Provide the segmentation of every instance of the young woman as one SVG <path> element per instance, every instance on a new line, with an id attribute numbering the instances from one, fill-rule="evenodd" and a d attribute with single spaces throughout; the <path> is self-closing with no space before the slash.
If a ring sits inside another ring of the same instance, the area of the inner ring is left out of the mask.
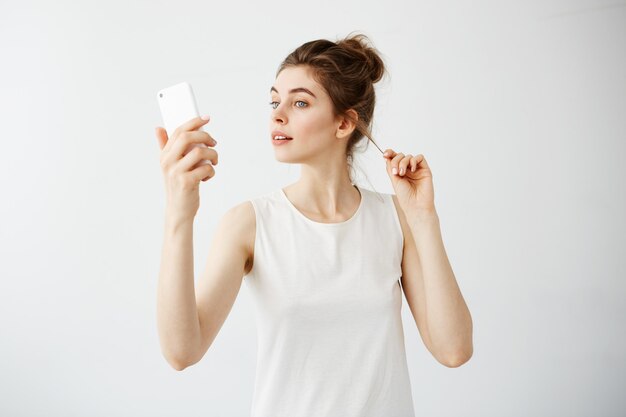
<path id="1" fill-rule="evenodd" d="M 232 307 L 244 277 L 256 302 L 258 338 L 258 358 L 252 416 L 292 417 L 307 416 L 367 416 L 406 417 L 414 414 L 401 317 L 402 290 L 425 346 L 439 362 L 449 367 L 459 367 L 473 355 L 472 321 L 445 252 L 434 202 L 432 175 L 424 156 L 385 150 L 383 157 L 395 194 L 379 194 L 354 184 L 350 172 L 354 147 L 366 137 L 372 141 L 370 130 L 375 103 L 374 85 L 385 73 L 383 61 L 364 35 L 357 35 L 334 42 L 322 39 L 308 42 L 295 49 L 281 64 L 271 89 L 270 141 L 278 161 L 302 165 L 299 181 L 230 208 L 220 221 L 210 247 L 205 272 L 194 288 L 192 224 L 199 205 L 198 183 L 216 175 L 213 166 L 198 164 L 204 158 L 219 163 L 214 141 L 208 133 L 197 130 L 208 121 L 199 117 L 181 125 L 169 140 L 164 129 L 156 128 L 167 195 L 165 231 L 158 290 L 158 327 L 163 355 L 179 371 L 199 361 L 213 342 Z M 183 154 L 190 144 L 201 142 L 210 146 Z"/>

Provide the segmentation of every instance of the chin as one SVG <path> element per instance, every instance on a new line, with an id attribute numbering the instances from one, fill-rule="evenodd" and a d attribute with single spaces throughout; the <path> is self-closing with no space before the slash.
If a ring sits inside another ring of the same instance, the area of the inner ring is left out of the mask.
<path id="1" fill-rule="evenodd" d="M 296 158 L 291 157 L 283 155 L 275 155 L 276 162 L 277 161 L 283 163 L 299 163 L 300 161 Z"/>
<path id="2" fill-rule="evenodd" d="M 278 162 L 285 163 L 290 163 L 292 164 L 305 162 L 306 158 L 301 155 L 279 149 L 275 149 L 275 158 Z"/>

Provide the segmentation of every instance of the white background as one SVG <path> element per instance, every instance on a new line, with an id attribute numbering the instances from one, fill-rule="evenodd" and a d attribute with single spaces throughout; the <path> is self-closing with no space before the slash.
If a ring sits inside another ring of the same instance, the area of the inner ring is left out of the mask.
<path id="1" fill-rule="evenodd" d="M 201 203 L 194 229 L 196 279 L 218 220 L 231 206 L 296 181 L 300 167 L 276 162 L 269 139 L 270 91 L 278 65 L 290 51 L 306 41 L 322 38 L 334 40 L 356 30 L 367 34 L 383 55 L 391 77 L 379 84 L 373 134 L 382 147 L 426 157 L 434 174 L 435 200 L 447 253 L 474 321 L 474 357 L 454 370 L 440 365 L 425 349 L 404 298 L 403 316 L 416 416 L 614 416 L 626 414 L 625 384 L 626 204 L 626 3 L 613 1 L 476 1 L 468 2 L 332 1 L 294 2 L 75 1 L 0 3 L 1 228 L 0 233 L 0 415 L 18 416 L 247 416 L 251 405 L 256 358 L 256 334 L 253 303 L 245 283 L 219 335 L 201 362 L 179 373 L 161 357 L 156 325 L 156 292 L 164 218 L 164 191 L 154 127 L 161 124 L 156 91 L 185 79 L 193 86 L 201 112 L 213 116 L 206 128 L 218 141 L 217 176 L 201 185 Z M 358 159 L 358 185 L 381 192 L 393 192 L 381 154 L 371 145 Z"/>

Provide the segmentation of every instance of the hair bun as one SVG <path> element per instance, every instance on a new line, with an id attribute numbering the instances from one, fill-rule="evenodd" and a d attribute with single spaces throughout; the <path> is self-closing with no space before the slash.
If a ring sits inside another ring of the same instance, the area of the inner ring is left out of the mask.
<path id="1" fill-rule="evenodd" d="M 349 50 L 356 55 L 358 55 L 361 61 L 364 62 L 367 67 L 369 77 L 372 83 L 375 83 L 381 80 L 385 72 L 385 66 L 378 50 L 374 47 L 372 45 L 369 39 L 366 35 L 358 33 L 354 35 L 349 35 L 345 38 L 338 41 L 336 44 Z"/>

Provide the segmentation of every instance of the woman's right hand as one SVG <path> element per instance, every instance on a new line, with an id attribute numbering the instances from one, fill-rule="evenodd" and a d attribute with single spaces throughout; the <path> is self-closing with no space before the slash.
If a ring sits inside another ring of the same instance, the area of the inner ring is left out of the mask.
<path id="1" fill-rule="evenodd" d="M 174 216 L 178 219 L 193 219 L 199 207 L 199 182 L 208 180 L 216 174 L 213 166 L 203 160 L 209 160 L 215 166 L 218 162 L 218 155 L 215 149 L 202 145 L 213 146 L 217 143 L 207 132 L 198 130 L 209 121 L 196 117 L 179 126 L 169 139 L 165 129 L 161 127 L 156 127 L 155 131 L 161 151 L 160 163 L 164 178 L 167 202 L 167 213 Z"/>

